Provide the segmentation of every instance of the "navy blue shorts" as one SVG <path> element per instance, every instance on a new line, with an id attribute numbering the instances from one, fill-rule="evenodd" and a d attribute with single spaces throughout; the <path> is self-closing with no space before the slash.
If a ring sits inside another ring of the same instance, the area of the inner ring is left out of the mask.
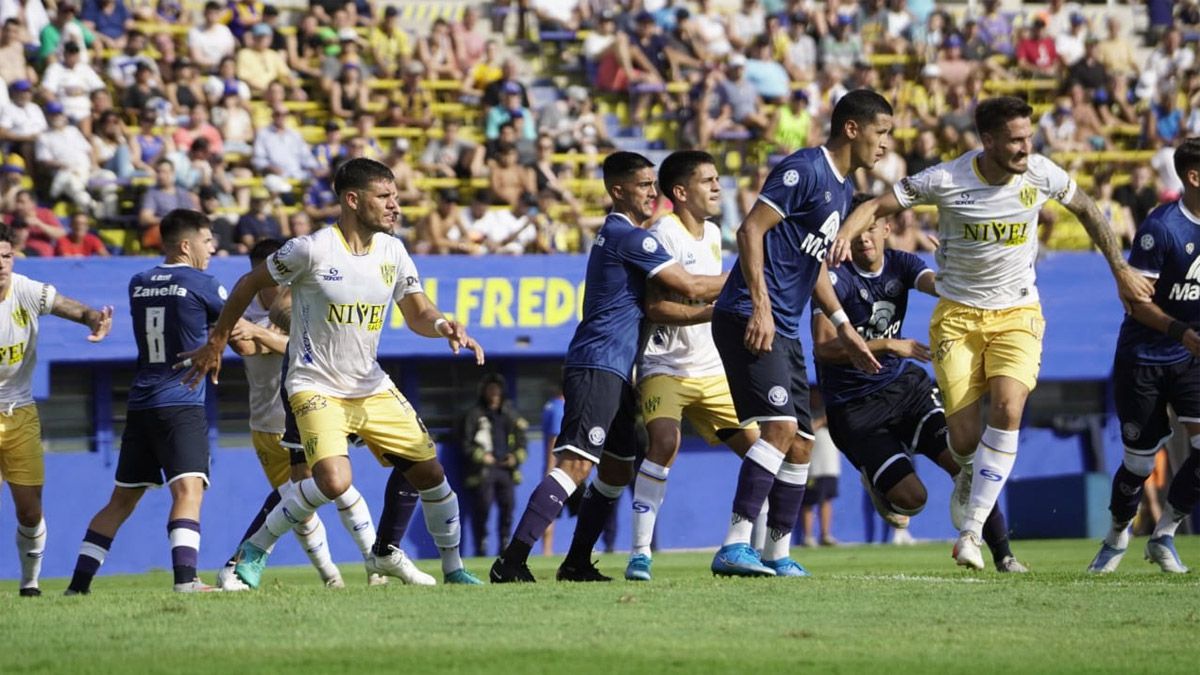
<path id="1" fill-rule="evenodd" d="M 795 420 L 800 436 L 813 440 L 810 411 L 809 386 L 803 348 L 799 340 L 776 334 L 771 352 L 754 355 L 743 345 L 747 318 L 718 311 L 713 314 L 712 331 L 715 344 L 721 356 L 740 425 L 745 426 L 752 422 L 780 420 Z"/>
<path id="2" fill-rule="evenodd" d="M 1114 397 L 1124 445 L 1133 450 L 1157 450 L 1172 433 L 1166 406 L 1170 405 L 1181 422 L 1200 423 L 1200 358 L 1193 357 L 1180 363 L 1162 366 L 1140 365 L 1131 360 L 1117 359 L 1114 364 L 1113 373 Z"/>
<path id="3" fill-rule="evenodd" d="M 638 446 L 636 429 L 638 408 L 637 396 L 631 384 L 611 371 L 587 368 L 566 367 L 563 374 L 564 416 L 555 452 L 569 451 L 598 464 L 604 451 L 620 460 L 632 461 L 636 458 Z"/>
<path id="4" fill-rule="evenodd" d="M 899 376 L 885 387 L 864 397 L 839 405 L 828 405 L 827 417 L 830 434 L 835 444 L 857 469 L 864 470 L 877 488 L 884 471 L 897 462 L 908 469 L 898 476 L 892 475 L 889 481 L 892 485 L 912 470 L 911 455 L 918 452 L 934 460 L 947 448 L 947 426 L 940 396 L 936 386 L 925 371 L 912 363 L 907 363 Z"/>
<path id="5" fill-rule="evenodd" d="M 816 506 L 823 502 L 837 498 L 839 494 L 838 490 L 839 482 L 839 476 L 820 476 L 809 480 L 805 493 L 802 499 L 802 506 Z"/>
<path id="6" fill-rule="evenodd" d="M 204 406 L 170 406 L 166 407 L 128 411 L 115 476 L 115 483 L 121 487 L 159 487 L 178 478 L 193 476 L 202 478 L 207 486 L 209 470 L 208 423 Z"/>

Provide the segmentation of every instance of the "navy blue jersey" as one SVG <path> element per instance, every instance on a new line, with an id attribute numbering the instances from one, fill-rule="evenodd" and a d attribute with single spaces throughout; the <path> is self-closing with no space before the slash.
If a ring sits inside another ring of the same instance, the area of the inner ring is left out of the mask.
<path id="1" fill-rule="evenodd" d="M 565 365 L 611 371 L 627 381 L 631 379 L 633 366 L 639 350 L 639 331 L 643 313 L 646 280 L 676 261 L 650 233 L 639 228 L 624 215 L 611 212 L 596 237 L 587 262 L 582 319 L 575 332 L 565 358 Z"/>
<path id="2" fill-rule="evenodd" d="M 1157 279 L 1153 302 L 1170 316 L 1200 331 L 1200 216 L 1190 213 L 1180 200 L 1156 208 L 1139 228 L 1129 256 L 1129 265 L 1147 275 Z M 1186 360 L 1191 356 L 1180 342 L 1127 316 L 1121 326 L 1117 349 L 1118 358 L 1132 359 L 1143 365 L 1168 365 Z"/>
<path id="3" fill-rule="evenodd" d="M 903 322 L 906 314 L 909 290 L 915 288 L 918 277 L 929 269 L 919 257 L 903 251 L 885 250 L 883 267 L 875 274 L 864 272 L 851 263 L 843 265 L 829 272 L 838 298 L 849 320 L 864 340 L 897 338 L 901 335 Z M 885 387 L 897 378 L 903 370 L 904 359 L 891 354 L 877 356 L 882 369 L 876 374 L 867 374 L 850 365 L 817 362 L 817 374 L 821 390 L 828 405 L 839 405 L 871 394 Z"/>
<path id="4" fill-rule="evenodd" d="M 799 340 L 802 311 L 812 294 L 821 265 L 829 244 L 836 235 L 849 210 L 854 190 L 853 183 L 837 174 L 824 147 L 801 150 L 790 155 L 774 168 L 767 178 L 758 199 L 779 213 L 782 220 L 764 236 L 764 275 L 777 333 Z M 726 312 L 746 317 L 750 316 L 753 309 L 748 288 L 739 264 L 735 264 L 715 306 Z"/>
<path id="5" fill-rule="evenodd" d="M 138 349 L 138 364 L 128 401 L 128 408 L 132 410 L 184 405 L 204 405 L 205 389 L 203 382 L 194 390 L 182 385 L 181 380 L 186 369 L 173 370 L 172 366 L 179 361 L 178 354 L 200 348 L 207 339 L 209 325 L 216 322 L 227 293 L 214 277 L 185 264 L 162 264 L 132 277 L 129 284 L 130 306 Z"/>

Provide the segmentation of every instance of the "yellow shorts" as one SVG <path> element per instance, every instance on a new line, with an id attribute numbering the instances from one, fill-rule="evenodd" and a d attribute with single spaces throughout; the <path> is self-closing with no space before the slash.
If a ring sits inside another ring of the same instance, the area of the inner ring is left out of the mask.
<path id="1" fill-rule="evenodd" d="M 15 485 L 36 487 L 44 484 L 44 464 L 40 420 L 35 405 L 26 405 L 13 410 L 10 415 L 0 414 L 0 479 Z"/>
<path id="2" fill-rule="evenodd" d="M 701 436 L 712 446 L 720 442 L 716 431 L 723 429 L 739 429 L 740 425 L 725 375 L 690 378 L 684 378 L 663 374 L 656 374 L 640 380 L 638 386 L 644 419 L 647 424 L 655 419 L 666 418 L 676 420 L 687 419 Z"/>
<path id="3" fill-rule="evenodd" d="M 289 451 L 280 444 L 283 434 L 251 430 L 252 443 L 265 474 L 271 486 L 276 488 L 290 480 L 291 472 Z"/>
<path id="4" fill-rule="evenodd" d="M 325 458 L 348 455 L 347 434 L 358 434 L 383 466 L 392 466 L 384 457 L 390 455 L 417 463 L 436 458 L 436 448 L 424 425 L 410 404 L 398 390 L 394 388 L 365 398 L 341 399 L 310 391 L 297 392 L 288 399 L 295 415 L 307 462 L 310 467 Z"/>
<path id="5" fill-rule="evenodd" d="M 950 415 L 977 401 L 987 390 L 989 380 L 1000 375 L 1020 381 L 1031 391 L 1035 388 L 1040 367 L 1042 343 L 1045 324 L 1039 303 L 1001 310 L 978 309 L 945 299 L 940 299 L 934 311 L 930 326 L 930 344 L 936 378 L 943 397 L 946 415 Z"/>

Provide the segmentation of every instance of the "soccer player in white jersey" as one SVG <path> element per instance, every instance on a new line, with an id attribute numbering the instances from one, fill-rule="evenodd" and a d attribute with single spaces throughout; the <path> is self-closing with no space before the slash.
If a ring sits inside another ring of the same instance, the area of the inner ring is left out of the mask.
<path id="1" fill-rule="evenodd" d="M 1154 287 L 1125 263 L 1118 240 L 1094 202 L 1079 189 L 1067 173 L 1048 158 L 1032 152 L 1032 108 L 1021 99 L 1000 96 L 980 103 L 975 112 L 976 128 L 983 147 L 899 181 L 892 191 L 855 209 L 830 249 L 829 261 L 835 264 L 849 257 L 849 243 L 878 218 L 890 216 L 918 204 L 936 204 L 940 216 L 935 286 L 940 299 L 930 323 L 930 343 L 937 382 L 944 397 L 950 448 L 960 465 L 974 469 L 958 473 L 951 499 L 951 519 L 960 532 L 952 553 L 958 565 L 983 570 L 981 530 L 1014 465 L 1023 408 L 1039 372 L 1044 324 L 1035 283 L 1038 212 L 1048 200 L 1058 201 L 1077 217 L 1109 263 L 1123 304 L 1149 302 Z M 990 395 L 987 427 L 982 429 L 980 398 Z"/>
<path id="2" fill-rule="evenodd" d="M 440 552 L 445 583 L 480 584 L 463 566 L 459 553 L 460 529 L 458 498 L 448 484 L 433 443 L 418 415 L 376 361 L 378 343 L 390 304 L 397 302 L 408 326 L 421 336 L 445 338 L 454 354 L 464 348 L 474 351 L 477 363 L 483 364 L 484 353 L 461 325 L 444 317 L 423 292 L 415 265 L 400 241 L 390 235 L 400 212 L 393 175 L 386 165 L 360 157 L 340 166 L 333 183 L 342 208 L 337 225 L 294 239 L 238 281 L 205 346 L 185 355 L 186 381 L 194 386 L 207 377 L 218 378 L 221 352 L 236 322 L 257 292 L 274 285 L 289 284 L 292 290 L 293 316 L 289 344 L 289 368 L 286 385 L 313 477 L 302 481 L 267 517 L 264 525 L 241 546 L 235 574 L 251 588 L 258 588 L 268 554 L 279 537 L 352 486 L 346 434 L 357 433 L 384 466 L 398 466 L 420 494 L 426 525 Z"/>
<path id="3" fill-rule="evenodd" d="M 44 483 L 44 469 L 40 422 L 32 391 L 40 316 L 50 314 L 86 325 L 90 330 L 89 341 L 98 342 L 108 334 L 111 328 L 112 307 L 93 309 L 57 292 L 54 286 L 37 282 L 14 272 L 14 234 L 8 225 L 0 225 L 0 479 L 8 483 L 15 507 L 17 522 L 16 544 L 20 559 L 21 572 L 19 596 L 40 596 L 39 576 L 46 539 L 46 528 L 42 507 L 42 487 Z"/>
<path id="4" fill-rule="evenodd" d="M 740 427 L 719 353 L 713 343 L 710 325 L 712 306 L 708 303 L 690 302 L 650 284 L 647 289 L 646 316 L 653 325 L 640 361 L 638 389 L 650 444 L 635 481 L 633 508 L 633 546 L 624 578 L 649 582 L 651 578 L 651 542 L 657 516 L 665 497 L 667 476 L 681 445 L 681 420 L 685 416 L 710 445 L 722 440 L 741 457 L 758 437 L 757 424 Z M 721 212 L 721 188 L 714 158 L 704 151 L 679 151 L 668 156 L 659 168 L 659 188 L 672 202 L 674 209 L 651 225 L 650 231 L 663 247 L 691 275 L 722 275 L 721 237 L 719 227 L 708 220 Z"/>

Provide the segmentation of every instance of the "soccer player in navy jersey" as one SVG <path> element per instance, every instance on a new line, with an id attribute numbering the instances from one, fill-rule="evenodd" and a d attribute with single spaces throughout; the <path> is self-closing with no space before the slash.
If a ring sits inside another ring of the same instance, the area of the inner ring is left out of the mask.
<path id="1" fill-rule="evenodd" d="M 952 456 L 946 442 L 947 423 L 939 392 L 928 374 L 915 362 L 930 362 L 929 346 L 901 336 L 911 288 L 935 297 L 934 273 L 919 257 L 906 252 L 884 249 L 890 226 L 888 219 L 880 219 L 851 241 L 851 263 L 828 271 L 833 288 L 847 317 L 881 364 L 880 372 L 867 374 L 851 366 L 834 326 L 818 307 L 812 311 L 813 348 L 819 385 L 826 402 L 828 425 L 833 442 L 860 472 L 864 486 L 880 514 L 893 525 L 902 527 L 925 507 L 927 491 L 914 469 L 912 454 L 924 454 L 954 478 L 962 469 Z M 983 538 L 989 544 L 998 572 L 1021 573 L 1028 571 L 1011 553 L 1003 514 L 994 506 L 984 523 Z M 852 203 L 852 209 L 871 197 L 857 194 Z"/>
<path id="2" fill-rule="evenodd" d="M 827 250 L 848 213 L 854 190 L 852 174 L 860 168 L 871 168 L 886 151 L 893 124 L 891 104 L 872 90 L 854 90 L 841 98 L 832 113 L 830 139 L 825 146 L 801 150 L 785 158 L 768 176 L 757 201 L 737 232 L 739 259 L 717 301 L 712 320 L 713 337 L 722 359 L 741 425 L 758 422 L 762 434 L 745 455 L 738 478 L 729 531 L 711 566 L 715 574 L 746 576 L 808 576 L 807 571 L 789 556 L 790 534 L 797 520 L 805 487 L 813 438 L 809 409 L 808 377 L 800 337 L 800 317 L 815 289 L 818 303 L 832 319 L 853 365 L 872 373 L 880 367 L 841 309 L 822 269 Z M 768 537 L 761 557 L 750 544 L 752 526 L 769 498 Z"/>
<path id="3" fill-rule="evenodd" d="M 1180 523 L 1200 501 L 1200 269 L 1200 138 L 1189 138 L 1175 150 L 1174 167 L 1184 187 L 1181 199 L 1155 209 L 1139 228 L 1128 261 L 1130 266 L 1155 283 L 1151 302 L 1133 304 L 1120 329 L 1115 356 L 1113 379 L 1116 407 L 1125 448 L 1124 460 L 1114 476 L 1111 499 L 1112 527 L 1087 571 L 1095 573 L 1115 572 L 1130 542 L 1129 526 L 1141 500 L 1144 483 L 1154 467 L 1156 453 L 1171 433 L 1166 406 L 1170 405 L 1188 432 L 1191 452 L 1170 483 L 1166 506 L 1145 548 L 1145 557 L 1168 573 L 1188 573 L 1175 548 L 1174 535 Z"/>
<path id="4" fill-rule="evenodd" d="M 175 592 L 193 592 L 215 590 L 197 579 L 196 570 L 200 538 L 200 507 L 209 472 L 208 428 L 204 387 L 191 389 L 182 385 L 183 371 L 172 368 L 179 353 L 201 346 L 224 303 L 226 291 L 214 277 L 204 272 L 214 251 L 214 240 L 207 217 L 199 212 L 181 209 L 169 212 L 160 224 L 166 261 L 133 277 L 129 283 L 130 307 L 138 350 L 138 363 L 128 400 L 128 413 L 115 475 L 116 486 L 107 505 L 89 522 L 67 594 L 86 594 L 121 525 L 130 516 L 148 487 L 168 486 L 173 500 L 167 526 L 171 549 Z M 251 338 L 263 329 L 243 321 L 242 334 Z M 245 353 L 254 347 L 239 340 L 233 344 L 236 352 Z"/>
<path id="5" fill-rule="evenodd" d="M 614 205 L 596 239 L 587 264 L 583 317 L 568 348 L 564 366 L 565 415 L 557 446 L 558 464 L 536 487 L 517 526 L 514 537 L 489 571 L 492 583 L 535 582 L 526 564 L 532 546 L 557 516 L 569 496 L 587 479 L 593 466 L 599 465 L 598 475 L 583 496 L 573 541 L 578 541 L 559 568 L 557 579 L 573 581 L 609 581 L 590 561 L 591 547 L 582 543 L 595 541 L 623 488 L 632 480 L 636 447 L 635 426 L 637 399 L 630 379 L 640 346 L 639 334 L 647 283 L 656 283 L 690 301 L 710 302 L 718 293 L 726 276 L 695 276 L 686 271 L 641 224 L 652 215 L 657 195 L 654 165 L 646 158 L 630 151 L 610 154 L 603 163 L 604 184 Z M 712 312 L 708 305 L 681 306 L 680 314 L 696 318 Z"/>

